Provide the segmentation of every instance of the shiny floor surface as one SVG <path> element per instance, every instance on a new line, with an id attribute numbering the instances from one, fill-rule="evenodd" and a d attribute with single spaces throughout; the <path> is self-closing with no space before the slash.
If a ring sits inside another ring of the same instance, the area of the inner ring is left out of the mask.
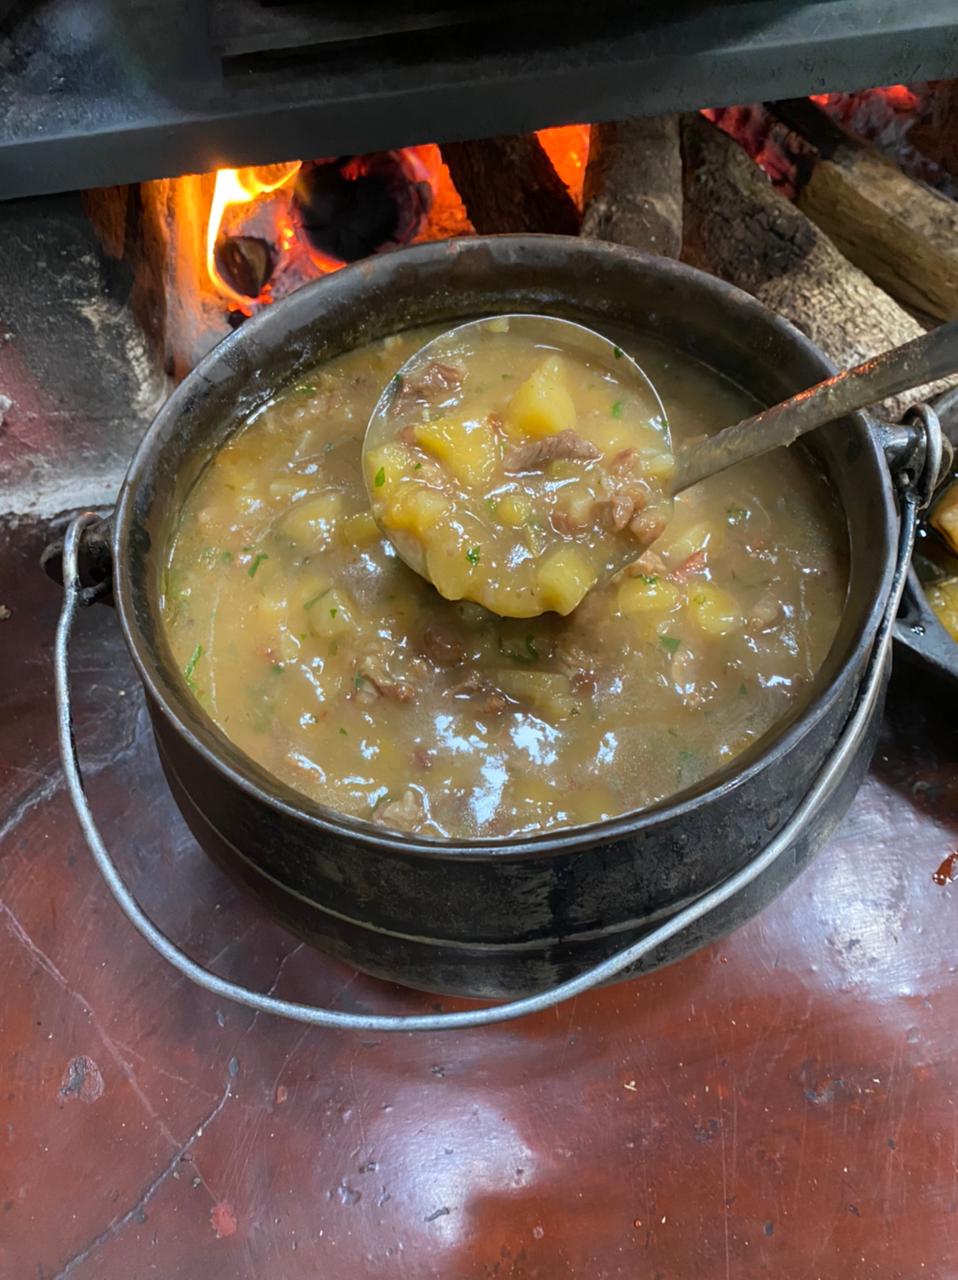
<path id="1" fill-rule="evenodd" d="M 364 1280 L 468 1280 L 837 1278 L 954 1280 L 958 1273 L 958 870 L 948 859 L 958 844 L 958 739 L 951 696 L 899 671 L 874 767 L 843 827 L 816 863 L 763 915 L 720 944 L 650 977 L 589 995 L 538 1017 L 486 1031 L 396 1037 L 311 1031 L 220 1002 L 180 980 L 124 923 L 95 874 L 64 792 L 55 752 L 50 660 L 59 592 L 35 568 L 45 531 L 25 523 L 0 535 L 0 688 L 0 1277 L 16 1280 L 141 1280 Z M 113 615 L 101 607 L 84 615 L 75 646 L 79 739 L 101 826 L 156 920 L 225 975 L 283 995 L 371 1011 L 421 1011 L 441 1003 L 361 976 L 297 943 L 209 865 L 185 829 L 162 782 L 140 695 Z"/>

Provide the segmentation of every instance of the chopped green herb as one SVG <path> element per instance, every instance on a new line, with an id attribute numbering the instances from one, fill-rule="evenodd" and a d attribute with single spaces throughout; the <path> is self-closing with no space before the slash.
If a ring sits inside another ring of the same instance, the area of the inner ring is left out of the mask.
<path id="1" fill-rule="evenodd" d="M 375 487 L 382 487 L 385 483 L 385 479 L 386 479 L 384 466 L 381 466 L 374 477 L 374 483 Z"/>
<path id="2" fill-rule="evenodd" d="M 251 579 L 255 576 L 260 564 L 269 558 L 268 553 L 257 553 L 248 571 L 248 575 Z"/>
<path id="3" fill-rule="evenodd" d="M 623 350 L 618 346 L 613 346 L 614 359 L 621 359 L 623 356 Z"/>
<path id="4" fill-rule="evenodd" d="M 305 642 L 307 638 L 307 633 L 298 633 L 297 638 L 300 642 Z"/>
<path id="5" fill-rule="evenodd" d="M 338 612 L 338 607 L 329 607 L 329 614 L 330 618 L 335 618 Z"/>
<path id="6" fill-rule="evenodd" d="M 414 464 L 413 470 L 417 471 L 421 469 L 423 465 L 421 461 Z"/>
<path id="7" fill-rule="evenodd" d="M 356 690 L 362 689 L 364 677 L 358 673 L 354 678 L 354 685 Z"/>
<path id="8" fill-rule="evenodd" d="M 666 635 L 659 636 L 662 647 L 670 654 L 674 654 L 679 646 L 680 642 L 678 638 Z"/>
<path id="9" fill-rule="evenodd" d="M 740 684 L 738 692 L 740 696 L 748 696 L 748 690 L 747 686 L 744 682 Z"/>
<path id="10" fill-rule="evenodd" d="M 242 551 L 245 553 L 249 553 L 253 551 L 253 547 L 250 545 L 242 547 Z"/>
<path id="11" fill-rule="evenodd" d="M 691 764 L 697 761 L 697 757 L 694 751 L 685 749 L 679 752 L 679 761 L 683 764 Z"/>
<path id="12" fill-rule="evenodd" d="M 510 373 L 506 372 L 501 374 L 502 380 L 511 380 L 514 375 Z"/>
<path id="13" fill-rule="evenodd" d="M 743 523 L 748 520 L 750 513 L 744 508 L 735 504 L 731 504 L 727 509 L 727 520 L 730 525 L 738 525 Z"/>
<path id="14" fill-rule="evenodd" d="M 480 547 L 472 547 L 466 551 L 466 557 L 470 564 L 474 566 L 479 564 L 481 556 Z"/>
<path id="15" fill-rule="evenodd" d="M 654 575 L 641 574 L 639 576 L 641 581 L 647 585 L 652 586 L 656 585 L 658 582 L 658 576 Z"/>
<path id="16" fill-rule="evenodd" d="M 221 552 L 220 561 L 224 563 L 229 563 L 232 559 L 232 552 L 227 549 Z"/>
<path id="17" fill-rule="evenodd" d="M 622 416 L 624 405 L 623 401 L 620 400 L 613 403 L 611 407 L 611 416 L 616 419 L 620 419 Z"/>
<path id="18" fill-rule="evenodd" d="M 296 385 L 295 390 L 298 394 L 308 395 L 312 395 L 317 392 L 317 388 L 314 384 L 305 383 Z"/>
<path id="19" fill-rule="evenodd" d="M 345 728 L 341 727 L 339 729 L 339 734 L 343 736 L 347 736 L 347 732 Z"/>
<path id="20" fill-rule="evenodd" d="M 397 372 L 393 377 L 392 381 L 394 385 L 400 386 L 403 381 L 403 377 L 401 373 Z"/>
<path id="21" fill-rule="evenodd" d="M 187 684 L 191 689 L 195 690 L 194 680 L 193 678 L 196 667 L 203 655 L 204 651 L 203 645 L 198 643 L 195 647 L 184 669 L 184 674 Z"/>
<path id="22" fill-rule="evenodd" d="M 272 674 L 278 675 L 282 674 L 284 670 L 284 664 L 281 662 L 276 662 L 272 664 Z"/>

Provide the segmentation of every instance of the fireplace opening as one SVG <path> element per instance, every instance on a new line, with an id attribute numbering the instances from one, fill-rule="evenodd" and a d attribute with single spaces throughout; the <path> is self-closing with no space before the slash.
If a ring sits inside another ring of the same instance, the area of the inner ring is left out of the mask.
<path id="1" fill-rule="evenodd" d="M 838 366 L 846 367 L 958 314 L 958 163 L 953 142 L 955 82 L 935 82 L 713 109 L 591 126 L 584 124 L 464 142 L 419 145 L 359 155 L 297 159 L 90 190 L 54 201 L 41 197 L 0 206 L 14 261 L 64 260 L 63 271 L 0 279 L 12 338 L 0 345 L 0 391 L 7 425 L 0 435 L 0 468 L 28 489 L 40 477 L 46 499 L 68 507 L 59 490 L 60 460 L 38 467 L 24 458 L 78 403 L 58 403 L 59 388 L 79 386 L 88 475 L 107 474 L 116 485 L 130 446 L 167 390 L 235 327 L 307 283 L 366 257 L 416 242 L 500 231 L 582 234 L 681 259 L 753 294 L 806 332 Z M 50 351 L 19 338 L 44 329 L 50 315 L 58 336 Z M 117 352 L 99 350 L 107 340 L 130 354 L 123 377 L 107 375 Z M 52 432 L 61 453 L 75 447 L 59 425 Z M 77 384 L 76 368 L 104 371 Z M 42 381 L 43 391 L 21 389 L 24 378 Z M 905 406 L 898 400 L 883 408 L 892 417 Z M 85 485 L 80 502 L 97 490 Z"/>

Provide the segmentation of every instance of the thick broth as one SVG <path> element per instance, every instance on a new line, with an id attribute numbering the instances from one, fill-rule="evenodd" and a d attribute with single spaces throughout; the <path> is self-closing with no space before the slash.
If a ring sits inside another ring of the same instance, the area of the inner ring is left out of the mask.
<path id="1" fill-rule="evenodd" d="M 361 472 L 360 449 L 366 421 L 385 383 L 427 334 L 416 332 L 385 340 L 332 361 L 253 416 L 206 468 L 187 500 L 169 558 L 163 605 L 172 650 L 195 696 L 229 738 L 277 777 L 332 809 L 424 835 L 456 837 L 508 836 L 587 823 L 645 806 L 698 781 L 742 752 L 793 707 L 820 666 L 835 635 L 846 589 L 845 538 L 840 513 L 826 483 L 797 451 L 777 453 L 706 481 L 676 499 L 674 520 L 641 561 L 607 587 L 596 589 L 569 617 L 499 618 L 470 603 L 450 603 L 402 563 L 371 518 Z M 675 443 L 738 420 L 755 408 L 747 397 L 710 371 L 650 344 L 631 344 L 667 404 Z"/>

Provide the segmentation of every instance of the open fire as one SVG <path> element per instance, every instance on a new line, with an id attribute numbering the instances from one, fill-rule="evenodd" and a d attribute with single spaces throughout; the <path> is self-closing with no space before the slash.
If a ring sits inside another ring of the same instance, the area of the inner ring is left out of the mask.
<path id="1" fill-rule="evenodd" d="M 361 258 L 421 240 L 469 233 L 473 229 L 437 145 L 425 145 L 369 155 L 310 161 L 290 161 L 265 166 L 221 169 L 215 175 L 205 223 L 205 272 L 209 283 L 234 324 L 307 282 Z M 583 176 L 588 154 L 588 126 L 571 126 L 540 131 L 538 138 L 573 199 L 581 206 Z M 203 217 L 203 210 L 191 202 L 183 216 Z"/>

